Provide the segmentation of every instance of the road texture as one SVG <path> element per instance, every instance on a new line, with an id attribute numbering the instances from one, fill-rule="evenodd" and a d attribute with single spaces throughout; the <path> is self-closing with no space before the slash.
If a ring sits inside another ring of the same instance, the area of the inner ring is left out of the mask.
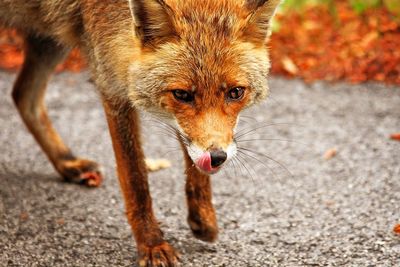
<path id="1" fill-rule="evenodd" d="M 352 86 L 347 84 L 332 85 L 323 83 L 307 85 L 301 82 L 271 78 L 272 97 L 260 106 L 247 111 L 241 129 L 263 126 L 243 137 L 241 145 L 272 157 L 277 163 L 260 155 L 241 160 L 245 167 L 236 164 L 236 169 L 231 165 L 213 178 L 214 200 L 219 219 L 220 237 L 216 244 L 207 244 L 193 238 L 186 222 L 183 165 L 177 143 L 163 132 L 146 115 L 144 125 L 146 154 L 151 157 L 167 157 L 173 162 L 173 167 L 149 175 L 155 211 L 167 238 L 182 254 L 182 266 L 194 267 L 207 266 L 400 266 L 400 236 L 396 236 L 391 229 L 400 221 L 400 143 L 389 139 L 390 133 L 400 131 L 400 88 L 372 84 Z M 63 74 L 55 76 L 51 83 L 47 97 L 50 114 L 61 134 L 77 154 L 94 159 L 103 164 L 106 175 L 105 183 L 99 189 L 90 189 L 62 182 L 21 121 L 12 103 L 10 95 L 14 74 L 0 73 L 0 210 L 0 266 L 132 266 L 136 258 L 135 246 L 125 217 L 123 204 L 115 172 L 115 164 L 109 136 L 101 105 L 87 74 Z M 338 154 L 329 160 L 323 159 L 323 153 L 336 147 Z"/>

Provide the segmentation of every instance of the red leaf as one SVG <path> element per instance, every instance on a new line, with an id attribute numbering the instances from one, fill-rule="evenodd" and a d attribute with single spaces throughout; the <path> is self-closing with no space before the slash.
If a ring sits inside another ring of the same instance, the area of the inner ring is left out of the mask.
<path id="1" fill-rule="evenodd" d="M 390 138 L 393 140 L 400 141 L 400 133 L 393 133 L 395 134 L 391 134 Z"/>

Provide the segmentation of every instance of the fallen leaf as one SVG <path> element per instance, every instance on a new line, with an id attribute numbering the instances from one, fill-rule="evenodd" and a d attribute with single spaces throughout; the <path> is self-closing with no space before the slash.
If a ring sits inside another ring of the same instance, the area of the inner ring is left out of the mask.
<path id="1" fill-rule="evenodd" d="M 400 234 L 400 224 L 399 224 L 395 225 L 395 227 L 393 229 L 394 233 L 399 234 Z"/>
<path id="2" fill-rule="evenodd" d="M 327 150 L 324 155 L 323 157 L 325 160 L 329 160 L 336 156 L 337 154 L 337 150 L 336 148 L 332 148 L 328 150 Z"/>
<path id="3" fill-rule="evenodd" d="M 64 218 L 58 218 L 56 221 L 57 224 L 61 226 L 65 224 L 65 222 Z"/>
<path id="4" fill-rule="evenodd" d="M 361 41 L 361 45 L 363 49 L 367 48 L 370 44 L 372 42 L 378 38 L 379 36 L 378 32 L 376 31 L 372 31 L 374 32 L 371 32 L 364 36 L 362 40 Z"/>
<path id="5" fill-rule="evenodd" d="M 329 200 L 325 201 L 325 203 L 326 206 L 331 206 L 335 205 L 335 201 L 333 200 Z"/>
<path id="6" fill-rule="evenodd" d="M 27 221 L 29 218 L 29 214 L 28 213 L 24 211 L 25 212 L 21 212 L 20 215 L 20 220 L 23 221 Z"/>
<path id="7" fill-rule="evenodd" d="M 145 160 L 148 171 L 153 172 L 163 169 L 171 167 L 171 163 L 169 160 L 165 159 L 154 159 L 146 158 Z"/>
<path id="8" fill-rule="evenodd" d="M 289 73 L 295 75 L 299 72 L 298 68 L 295 64 L 292 59 L 286 56 L 285 55 L 282 59 L 282 63 L 285 70 Z"/>
<path id="9" fill-rule="evenodd" d="M 391 135 L 390 138 L 393 140 L 400 141 L 400 133 L 395 133 Z"/>

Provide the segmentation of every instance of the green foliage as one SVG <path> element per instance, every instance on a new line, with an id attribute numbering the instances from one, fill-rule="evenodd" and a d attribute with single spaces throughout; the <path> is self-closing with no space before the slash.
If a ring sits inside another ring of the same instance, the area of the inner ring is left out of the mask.
<path id="1" fill-rule="evenodd" d="M 400 18 L 400 0 L 383 0 L 383 2 L 385 6 L 388 10 L 399 18 Z"/>
<path id="2" fill-rule="evenodd" d="M 308 0 L 285 0 L 282 5 L 282 9 L 285 10 L 295 10 L 300 11 L 304 5 L 308 2 L 311 2 Z"/>
<path id="3" fill-rule="evenodd" d="M 361 14 L 369 9 L 378 7 L 383 5 L 393 14 L 400 18 L 400 0 L 347 0 L 351 6 L 357 13 Z M 335 0 L 284 0 L 282 7 L 282 11 L 292 10 L 301 12 L 305 5 L 313 5 L 320 4 L 327 5 L 331 13 L 334 15 L 336 14 Z"/>
<path id="4" fill-rule="evenodd" d="M 332 13 L 335 13 L 335 0 L 284 0 L 283 4 L 282 5 L 282 10 L 284 11 L 289 10 L 300 11 L 305 7 L 303 6 L 312 5 L 316 5 L 320 4 L 327 5 Z"/>
<path id="5" fill-rule="evenodd" d="M 356 12 L 360 14 L 367 10 L 368 9 L 372 8 L 377 7 L 381 4 L 381 1 L 379 0 L 350 0 L 350 3 L 352 7 Z"/>

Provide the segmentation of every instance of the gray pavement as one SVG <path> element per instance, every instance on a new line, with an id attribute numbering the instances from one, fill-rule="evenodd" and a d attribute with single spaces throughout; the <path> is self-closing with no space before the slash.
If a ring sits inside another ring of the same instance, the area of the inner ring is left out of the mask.
<path id="1" fill-rule="evenodd" d="M 275 125 L 259 129 L 247 137 L 246 147 L 259 151 L 279 161 L 284 167 L 261 156 L 257 157 L 264 164 L 252 159 L 242 159 L 248 170 L 242 166 L 230 167 L 213 178 L 214 200 L 219 219 L 220 237 L 216 244 L 207 244 L 193 238 L 186 223 L 182 158 L 173 139 L 162 133 L 145 117 L 145 149 L 149 157 L 168 157 L 173 163 L 174 167 L 149 175 L 155 211 L 167 238 L 182 254 L 182 266 L 252 266 L 400 266 L 400 237 L 393 234 L 392 227 L 400 221 L 400 142 L 389 140 L 389 133 L 400 131 L 400 88 L 374 84 L 358 85 L 316 83 L 308 86 L 301 82 L 271 78 L 272 98 L 260 106 L 247 111 L 241 128 L 274 123 Z M 94 159 L 103 164 L 106 171 L 106 180 L 101 188 L 90 189 L 62 182 L 23 125 L 12 103 L 10 95 L 14 74 L 0 72 L 0 218 L 0 266 L 132 266 L 136 258 L 135 245 L 125 218 L 122 200 L 115 172 L 115 164 L 108 131 L 100 103 L 87 74 L 63 74 L 55 76 L 51 83 L 47 98 L 50 114 L 61 134 L 77 154 Z M 338 156 L 326 161 L 322 156 L 329 148 L 337 148 Z M 264 139 L 285 139 L 291 142 Z"/>

